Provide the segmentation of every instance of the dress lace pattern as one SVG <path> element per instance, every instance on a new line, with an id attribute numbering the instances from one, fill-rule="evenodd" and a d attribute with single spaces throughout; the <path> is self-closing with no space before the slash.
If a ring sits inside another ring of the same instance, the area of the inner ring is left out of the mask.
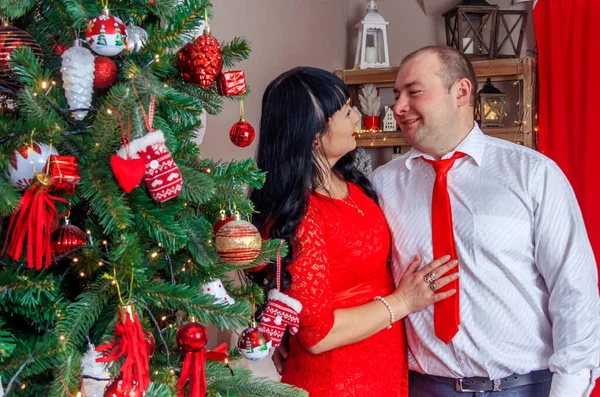
<path id="1" fill-rule="evenodd" d="M 390 249 L 390 232 L 380 208 L 355 185 L 349 183 L 349 197 L 344 200 L 335 200 L 319 194 L 312 194 L 307 213 L 297 232 L 296 260 L 288 267 L 292 276 L 292 286 L 287 293 L 302 303 L 303 307 L 300 317 L 300 328 L 298 334 L 290 338 L 290 350 L 282 381 L 306 389 L 311 397 L 375 396 L 408 396 L 408 370 L 404 329 L 401 321 L 360 342 L 315 355 L 304 349 L 316 344 L 326 336 L 333 326 L 335 309 L 346 308 L 370 302 L 377 295 L 385 296 L 394 290 L 393 280 L 388 264 L 388 256 Z"/>

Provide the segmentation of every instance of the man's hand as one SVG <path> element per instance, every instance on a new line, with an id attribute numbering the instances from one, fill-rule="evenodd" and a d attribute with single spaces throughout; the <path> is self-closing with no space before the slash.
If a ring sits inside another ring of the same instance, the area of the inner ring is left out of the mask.
<path id="1" fill-rule="evenodd" d="M 289 349 L 289 332 L 286 332 L 282 340 L 280 345 L 275 349 L 272 356 L 272 360 L 279 375 L 283 375 L 288 355 Z"/>

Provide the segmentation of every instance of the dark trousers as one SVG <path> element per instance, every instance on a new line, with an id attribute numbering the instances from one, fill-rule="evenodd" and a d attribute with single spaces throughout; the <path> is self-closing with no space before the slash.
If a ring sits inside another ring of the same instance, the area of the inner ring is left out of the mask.
<path id="1" fill-rule="evenodd" d="M 409 396 L 412 397 L 548 397 L 550 392 L 551 380 L 546 381 L 529 385 L 521 386 L 494 392 L 457 392 L 454 386 L 439 382 L 431 378 L 410 370 L 409 375 Z"/>

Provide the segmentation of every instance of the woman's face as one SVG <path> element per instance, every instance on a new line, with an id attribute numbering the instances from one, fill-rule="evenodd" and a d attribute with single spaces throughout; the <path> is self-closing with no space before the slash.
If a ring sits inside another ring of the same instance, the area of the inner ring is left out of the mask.
<path id="1" fill-rule="evenodd" d="M 360 119 L 358 114 L 354 111 L 350 105 L 350 100 L 348 100 L 345 105 L 332 116 L 329 120 L 327 132 L 321 136 L 320 142 L 323 152 L 331 167 L 342 157 L 356 148 L 356 142 L 355 138 L 356 134 L 355 127 Z"/>

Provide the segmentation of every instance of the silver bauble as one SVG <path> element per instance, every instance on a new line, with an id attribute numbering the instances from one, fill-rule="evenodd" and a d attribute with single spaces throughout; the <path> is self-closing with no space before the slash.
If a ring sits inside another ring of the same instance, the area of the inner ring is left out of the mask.
<path id="1" fill-rule="evenodd" d="M 140 50 L 144 47 L 148 40 L 148 33 L 142 28 L 138 26 L 132 25 L 128 25 L 126 28 L 127 35 L 126 50 L 132 53 L 141 51 Z"/>

